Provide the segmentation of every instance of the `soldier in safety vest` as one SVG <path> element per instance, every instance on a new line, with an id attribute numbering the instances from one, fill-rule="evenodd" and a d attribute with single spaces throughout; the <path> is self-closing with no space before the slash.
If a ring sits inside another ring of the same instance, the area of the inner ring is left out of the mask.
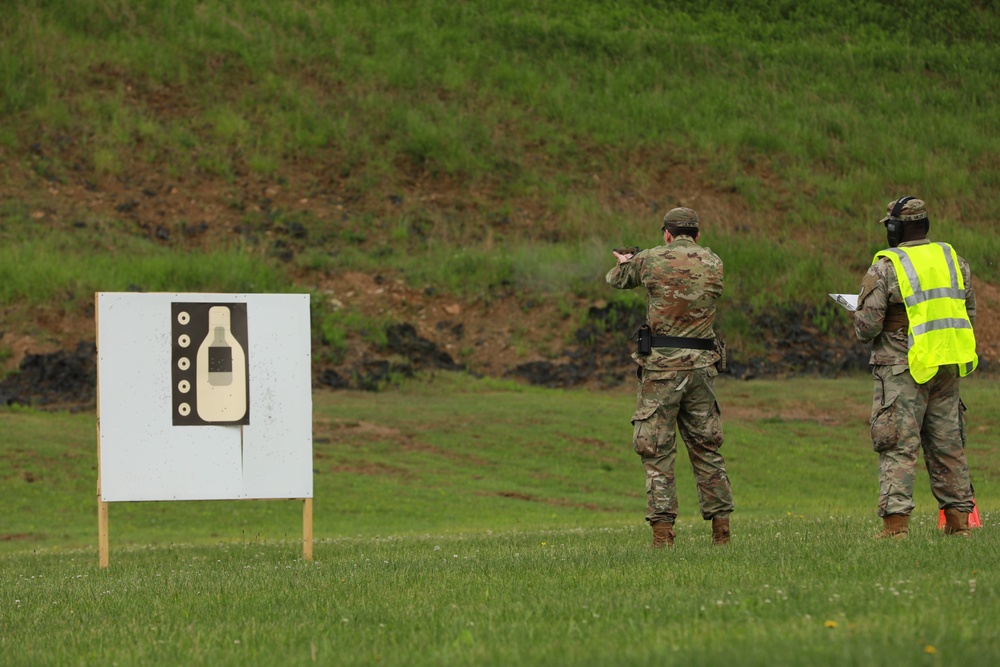
<path id="1" fill-rule="evenodd" d="M 638 350 L 632 357 L 638 365 L 637 408 L 632 418 L 634 451 L 640 455 L 646 472 L 647 520 L 652 528 L 654 549 L 674 545 L 674 525 L 678 510 L 674 471 L 677 429 L 683 438 L 696 477 L 700 511 L 704 520 L 712 520 L 712 539 L 715 544 L 727 544 L 730 538 L 729 516 L 734 506 L 724 460 L 719 450 L 723 442 L 721 416 L 715 393 L 716 366 L 725 355 L 713 331 L 717 300 L 723 291 L 723 263 L 717 255 L 697 243 L 699 236 L 699 216 L 690 208 L 674 208 L 665 215 L 661 229 L 664 245 L 646 250 L 615 250 L 617 264 L 606 276 L 607 283 L 617 289 L 645 288 L 647 303 L 647 322 L 636 331 Z"/>
<path id="2" fill-rule="evenodd" d="M 873 447 L 879 456 L 879 491 L 878 513 L 883 519 L 883 529 L 877 537 L 906 537 L 912 508 L 915 471 L 919 450 L 923 451 L 933 493 L 946 516 L 945 534 L 969 536 L 968 519 L 975 505 L 965 453 L 965 407 L 960 398 L 959 381 L 975 369 L 978 362 L 973 326 L 977 309 L 969 264 L 947 243 L 928 241 L 929 220 L 923 200 L 907 196 L 888 203 L 886 217 L 880 221 L 886 226 L 889 248 L 878 252 L 864 277 L 854 318 L 856 334 L 862 342 L 872 342 L 871 362 L 874 380 L 871 432 Z"/>

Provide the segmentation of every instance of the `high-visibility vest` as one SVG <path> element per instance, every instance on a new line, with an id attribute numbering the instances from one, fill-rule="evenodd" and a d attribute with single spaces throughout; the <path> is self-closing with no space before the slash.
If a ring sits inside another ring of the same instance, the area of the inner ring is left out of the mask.
<path id="1" fill-rule="evenodd" d="M 925 383 L 936 375 L 939 366 L 957 364 L 960 376 L 970 374 L 978 365 L 974 332 L 966 308 L 965 284 L 959 267 L 958 255 L 949 244 L 939 242 L 912 246 L 891 248 L 876 253 L 873 263 L 881 257 L 888 257 L 894 266 L 909 321 L 908 332 L 908 361 L 910 373 L 918 384 Z"/>

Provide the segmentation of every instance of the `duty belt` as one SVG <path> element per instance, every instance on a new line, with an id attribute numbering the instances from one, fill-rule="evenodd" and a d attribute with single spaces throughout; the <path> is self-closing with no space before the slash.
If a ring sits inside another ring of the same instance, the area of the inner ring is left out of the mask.
<path id="1" fill-rule="evenodd" d="M 633 333 L 630 339 L 637 342 L 638 354 L 644 356 L 649 355 L 654 347 L 666 347 L 704 350 L 708 351 L 716 349 L 716 338 L 701 338 L 653 335 L 648 324 L 641 324 Z"/>
<path id="2" fill-rule="evenodd" d="M 650 338 L 652 347 L 663 347 L 684 348 L 704 350 L 711 350 L 715 349 L 715 338 L 709 338 L 678 337 L 674 336 L 660 336 L 654 335 Z"/>

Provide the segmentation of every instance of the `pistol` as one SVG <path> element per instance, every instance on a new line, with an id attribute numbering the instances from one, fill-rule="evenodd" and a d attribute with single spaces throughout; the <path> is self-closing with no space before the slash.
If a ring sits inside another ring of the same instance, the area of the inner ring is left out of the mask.
<path id="1" fill-rule="evenodd" d="M 617 247 L 613 249 L 616 253 L 625 255 L 629 254 L 634 255 L 640 253 L 640 248 L 637 246 L 632 246 L 628 247 Z"/>

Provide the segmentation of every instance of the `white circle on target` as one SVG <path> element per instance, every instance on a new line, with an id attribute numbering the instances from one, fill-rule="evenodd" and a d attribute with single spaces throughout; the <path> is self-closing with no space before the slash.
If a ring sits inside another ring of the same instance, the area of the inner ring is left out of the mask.
<path id="1" fill-rule="evenodd" d="M 183 380 L 178 383 L 178 389 L 181 393 L 185 393 L 185 394 L 189 392 L 191 387 L 190 383 L 186 380 Z"/>
<path id="2" fill-rule="evenodd" d="M 189 359 L 185 357 L 181 357 L 177 363 L 179 370 L 186 371 L 190 367 L 190 363 Z"/>
<path id="3" fill-rule="evenodd" d="M 188 416 L 191 411 L 191 406 L 187 403 L 181 403 L 178 407 L 178 411 L 181 416 Z"/>
<path id="4" fill-rule="evenodd" d="M 187 325 L 190 321 L 190 316 L 188 312 L 183 311 L 178 314 L 177 318 L 178 322 L 182 325 Z"/>
<path id="5" fill-rule="evenodd" d="M 178 339 L 178 344 L 183 348 L 187 348 L 190 344 L 190 337 L 186 334 L 182 334 Z"/>

